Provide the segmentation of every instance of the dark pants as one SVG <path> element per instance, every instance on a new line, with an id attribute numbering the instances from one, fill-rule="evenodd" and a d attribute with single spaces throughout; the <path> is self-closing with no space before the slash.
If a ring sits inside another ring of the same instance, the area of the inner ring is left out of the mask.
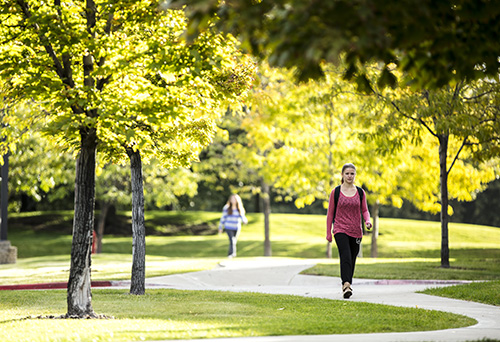
<path id="1" fill-rule="evenodd" d="M 361 240 L 360 238 L 354 238 L 343 233 L 338 233 L 334 235 L 334 237 L 338 248 L 339 254 L 340 264 L 340 268 L 342 283 L 349 282 L 351 285 L 354 272 L 356 259 L 359 252 Z"/>
<path id="2" fill-rule="evenodd" d="M 226 232 L 227 234 L 229 239 L 229 243 L 228 256 L 233 257 L 237 256 L 236 255 L 236 249 L 237 239 L 239 234 L 239 230 L 227 230 L 226 228 Z"/>

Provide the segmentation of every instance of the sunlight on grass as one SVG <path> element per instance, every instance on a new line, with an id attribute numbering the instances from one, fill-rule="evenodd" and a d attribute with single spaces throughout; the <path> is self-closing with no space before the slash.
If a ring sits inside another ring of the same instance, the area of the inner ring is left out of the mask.
<path id="1" fill-rule="evenodd" d="M 453 266 L 447 269 L 440 267 L 440 258 L 358 258 L 356 263 L 355 278 L 382 279 L 408 279 L 463 280 L 493 280 L 500 279 L 500 264 L 497 259 L 491 259 L 492 262 L 485 262 L 487 259 L 478 260 L 474 259 L 464 259 L 460 260 L 451 258 L 450 262 Z M 340 272 L 338 259 L 321 259 L 316 266 L 301 272 L 304 274 L 340 277 Z"/>
<path id="2" fill-rule="evenodd" d="M 150 290 L 145 296 L 133 296 L 125 294 L 122 290 L 93 290 L 95 312 L 116 318 L 105 320 L 72 320 L 24 318 L 32 316 L 63 314 L 65 307 L 65 291 L 0 291 L 0 321 L 3 341 L 63 342 L 70 341 L 122 341 L 164 339 L 179 339 L 252 336 L 368 333 L 406 331 L 419 331 L 461 327 L 476 324 L 473 319 L 458 315 L 414 308 L 404 308 L 373 304 L 282 295 L 204 291 Z M 347 317 L 356 317 L 356 320 L 338 320 L 338 316 Z"/>
<path id="3" fill-rule="evenodd" d="M 147 290 L 146 296 L 131 296 L 124 290 L 92 289 L 95 312 L 115 317 L 109 320 L 61 320 L 25 318 L 31 316 L 64 314 L 66 310 L 66 291 L 0 291 L 0 322 L 3 341 L 63 342 L 76 341 L 119 341 L 253 336 L 418 331 L 466 326 L 475 323 L 471 319 L 446 313 L 412 308 L 400 308 L 362 303 L 275 295 L 199 291 Z M 362 245 L 365 257 L 358 259 L 354 278 L 387 279 L 435 279 L 498 280 L 490 283 L 476 283 L 460 287 L 446 287 L 447 295 L 464 299 L 498 303 L 500 268 L 500 228 L 450 223 L 450 269 L 440 268 L 440 223 L 382 218 L 380 222 L 379 259 L 369 258 L 371 235 L 364 236 Z M 18 229 L 9 231 L 9 240 L 20 250 L 17 264 L 0 266 L 0 284 L 37 283 L 51 281 L 66 282 L 69 275 L 71 236 L 60 233 Z M 197 236 L 146 236 L 146 277 L 150 277 L 212 269 L 221 260 L 225 260 L 227 249 L 227 235 Z M 271 214 L 271 240 L 273 257 L 307 258 L 318 264 L 304 273 L 339 277 L 339 269 L 336 248 L 333 244 L 333 259 L 325 259 L 325 215 Z M 132 238 L 106 235 L 103 241 L 103 254 L 92 255 L 92 280 L 129 280 L 131 275 Z M 263 215 L 249 213 L 249 225 L 244 225 L 238 244 L 238 259 L 251 259 L 263 256 Z M 146 222 L 155 225 L 200 223 L 217 224 L 220 213 L 189 212 L 180 213 L 159 211 L 146 213 Z M 356 320 L 339 320 L 338 317 L 356 317 Z"/>
<path id="4" fill-rule="evenodd" d="M 270 231 L 273 256 L 309 258 L 324 258 L 326 244 L 325 235 L 325 215 L 271 214 Z M 440 257 L 441 230 L 439 222 L 381 218 L 378 242 L 379 257 L 387 258 Z M 221 235 L 187 236 L 146 236 L 147 255 L 170 257 L 225 257 L 227 250 L 227 238 L 225 233 Z M 14 246 L 18 246 L 18 258 L 51 255 L 69 255 L 71 247 L 71 236 L 60 233 L 47 233 L 22 230 L 9 231 L 9 238 Z M 459 259 L 460 255 L 454 255 L 457 250 L 462 256 L 465 250 L 500 249 L 500 228 L 454 223 L 449 223 L 450 257 Z M 146 226 L 156 226 L 176 224 L 180 225 L 206 223 L 216 226 L 221 213 L 211 212 L 182 212 L 148 211 L 146 217 Z M 264 216 L 258 213 L 248 213 L 249 224 L 243 226 L 238 245 L 239 249 L 239 256 L 263 256 Z M 103 253 L 132 254 L 132 238 L 106 235 L 103 241 Z M 363 252 L 368 256 L 370 251 L 371 235 L 366 235 L 363 239 Z M 337 257 L 335 245 L 332 254 Z"/>
<path id="5" fill-rule="evenodd" d="M 460 285 L 438 288 L 431 288 L 419 292 L 422 293 L 458 299 L 471 301 L 493 305 L 500 306 L 500 281 L 490 281 L 488 282 L 476 282 L 465 285 Z"/>
<path id="6" fill-rule="evenodd" d="M 69 269 L 70 261 L 69 256 L 59 256 L 57 257 L 42 257 L 36 258 L 20 259 L 17 264 L 5 265 L 1 265 L 0 270 L 0 285 L 27 284 L 33 283 L 56 282 L 67 282 L 69 275 Z M 152 277 L 171 274 L 191 272 L 214 268 L 221 258 L 188 259 L 159 257 L 155 256 L 146 256 L 146 277 Z M 93 256 L 92 271 L 92 280 L 130 280 L 132 264 L 132 256 L 119 254 L 100 254 Z"/>
<path id="7" fill-rule="evenodd" d="M 450 255 L 452 268 L 445 270 L 440 268 L 440 222 L 435 222 L 381 218 L 380 223 L 380 235 L 378 239 L 379 258 L 371 262 L 370 253 L 371 235 L 365 235 L 362 244 L 364 258 L 359 258 L 355 276 L 366 278 L 381 278 L 394 279 L 398 278 L 447 279 L 500 279 L 500 228 L 454 223 L 450 223 Z M 43 274 L 55 281 L 67 281 L 69 267 L 70 235 L 19 230 L 11 230 L 9 237 L 12 244 L 18 247 L 19 257 L 16 265 L 0 265 L 0 284 L 44 282 Z M 212 268 L 219 258 L 226 258 L 228 243 L 226 234 L 198 236 L 146 236 L 147 267 L 147 276 L 154 276 Z M 325 217 L 321 215 L 271 214 L 271 236 L 272 256 L 277 257 L 310 258 L 328 264 L 328 259 L 324 259 L 326 250 L 325 229 Z M 103 255 L 93 255 L 93 275 L 93 280 L 130 279 L 132 238 L 106 235 L 103 240 Z M 243 226 L 238 245 L 238 257 L 260 257 L 264 254 L 263 239 L 263 214 L 248 213 L 249 224 Z M 153 211 L 146 214 L 147 223 L 159 225 L 176 223 L 203 222 L 217 223 L 221 213 L 209 212 L 175 212 Z M 314 273 L 337 276 L 338 267 L 326 267 L 321 272 L 315 267 Z M 332 250 L 334 259 L 338 254 L 334 243 Z"/>

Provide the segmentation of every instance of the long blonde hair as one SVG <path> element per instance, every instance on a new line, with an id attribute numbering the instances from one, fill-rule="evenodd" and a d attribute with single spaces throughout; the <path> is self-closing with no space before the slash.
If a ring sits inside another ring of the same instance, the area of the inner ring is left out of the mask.
<path id="1" fill-rule="evenodd" d="M 232 211 L 231 198 L 235 198 L 236 202 L 236 206 L 238 210 L 241 215 L 245 215 L 246 212 L 244 207 L 240 196 L 236 194 L 231 194 L 229 197 L 227 202 L 226 205 L 228 212 L 229 215 L 232 215 Z"/>

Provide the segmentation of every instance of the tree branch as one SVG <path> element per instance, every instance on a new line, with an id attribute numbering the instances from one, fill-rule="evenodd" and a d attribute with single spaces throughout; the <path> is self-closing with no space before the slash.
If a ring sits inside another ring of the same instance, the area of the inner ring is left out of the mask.
<path id="1" fill-rule="evenodd" d="M 95 81 L 92 74 L 94 70 L 94 57 L 91 52 L 87 52 L 83 57 L 84 82 L 84 86 L 90 88 L 95 88 Z M 94 38 L 95 34 L 93 30 L 96 24 L 96 8 L 94 0 L 86 0 L 86 8 L 85 13 L 87 30 L 90 36 Z M 97 114 L 96 108 L 87 112 L 92 116 L 96 116 Z"/>
<path id="2" fill-rule="evenodd" d="M 459 98 L 460 92 L 464 83 L 465 82 L 461 81 L 457 83 L 453 92 L 453 95 L 451 103 L 448 105 L 450 106 L 449 111 L 449 115 L 452 115 L 455 102 L 455 100 L 457 100 Z"/>
<path id="3" fill-rule="evenodd" d="M 71 57 L 72 56 L 68 53 L 63 53 L 62 58 L 63 63 L 64 75 L 65 81 L 63 78 L 63 82 L 68 85 L 72 88 L 75 86 L 72 76 Z"/>
<path id="4" fill-rule="evenodd" d="M 32 26 L 37 34 L 41 42 L 53 63 L 56 72 L 59 77 L 63 82 L 65 84 L 72 88 L 74 87 L 74 83 L 71 77 L 71 68 L 66 69 L 58 58 L 53 48 L 48 39 L 43 32 L 41 32 L 40 28 L 37 23 L 33 23 Z M 23 0 L 16 0 L 22 11 L 25 19 L 29 20 L 32 16 L 29 9 L 28 4 Z"/>
<path id="5" fill-rule="evenodd" d="M 418 120 L 429 132 L 429 133 L 435 137 L 439 138 L 438 134 L 434 132 L 430 126 L 424 121 L 422 119 L 418 119 Z"/>
<path id="6" fill-rule="evenodd" d="M 5 39 L 7 40 L 1 41 L 0 40 L 0 45 L 6 45 L 6 44 L 16 40 L 20 36 L 22 35 L 22 32 L 20 32 L 16 35 L 13 35 L 12 37 Z M 15 26 L 8 26 L 6 27 L 12 28 L 16 27 L 20 27 L 24 29 L 27 27 L 23 25 L 17 25 Z"/>
<path id="7" fill-rule="evenodd" d="M 45 35 L 41 33 L 38 24 L 34 23 L 32 25 L 39 37 L 47 53 L 48 53 L 54 64 L 54 66 L 59 77 L 62 79 L 64 76 L 63 68 L 61 63 L 57 57 L 53 49 Z M 27 3 L 23 0 L 16 0 L 22 11 L 26 19 L 30 19 L 32 15 L 29 10 Z"/>
<path id="8" fill-rule="evenodd" d="M 56 8 L 58 15 L 59 19 L 62 20 L 62 17 L 61 4 L 60 0 L 54 0 L 54 4 Z"/>
<path id="9" fill-rule="evenodd" d="M 87 0 L 86 3 L 86 9 L 87 29 L 88 33 L 93 37 L 95 36 L 93 29 L 96 25 L 96 6 L 94 0 Z"/>
<path id="10" fill-rule="evenodd" d="M 66 80 L 64 83 L 69 85 L 72 89 L 74 86 L 74 82 L 72 76 L 71 59 L 71 55 L 68 53 L 63 53 L 62 58 L 63 69 L 64 71 L 64 76 Z M 56 9 L 58 17 L 59 23 L 63 24 L 62 12 L 61 7 L 61 0 L 54 0 L 54 5 Z"/>
<path id="11" fill-rule="evenodd" d="M 374 91 L 373 92 L 376 96 L 381 98 L 390 103 L 396 110 L 401 115 L 406 118 L 413 121 L 418 122 L 424 126 L 429 132 L 432 136 L 438 137 L 438 136 L 431 128 L 427 123 L 420 118 L 416 118 L 403 112 L 396 103 L 392 100 L 390 100 L 385 97 L 379 93 L 378 93 Z M 430 103 L 428 99 L 428 92 L 427 95 L 428 104 Z M 424 93 L 424 99 L 426 95 Z"/>
<path id="12" fill-rule="evenodd" d="M 107 20 L 104 32 L 109 35 L 111 33 L 113 17 L 114 17 L 114 7 L 109 14 Z M 111 75 L 108 76 L 103 78 L 100 78 L 97 80 L 96 87 L 100 92 L 104 87 L 111 79 Z M 97 64 L 99 68 L 100 67 L 103 66 L 105 62 L 105 57 L 101 56 Z"/>
<path id="13" fill-rule="evenodd" d="M 463 149 L 467 144 L 467 137 L 465 137 L 462 143 L 462 144 L 456 154 L 453 160 L 453 161 L 447 171 L 447 176 L 450 173 L 452 168 L 457 160 L 459 156 L 459 155 Z"/>
<path id="14" fill-rule="evenodd" d="M 430 134 L 439 139 L 440 138 L 437 132 L 434 132 L 430 126 L 421 118 L 419 118 L 418 121 L 428 130 Z M 423 97 L 426 101 L 428 106 L 431 107 L 431 103 L 428 90 L 425 90 L 423 93 Z"/>
<path id="15" fill-rule="evenodd" d="M 95 84 L 97 90 L 101 91 L 103 89 L 104 85 L 108 83 L 111 78 L 110 75 L 104 78 L 100 78 L 95 82 L 92 78 L 90 73 L 94 70 L 94 62 L 93 58 L 86 58 L 91 56 L 84 56 L 84 70 L 85 80 L 84 82 L 86 86 L 94 86 Z M 96 25 L 96 12 L 97 14 L 96 6 L 94 0 L 86 0 L 86 8 L 87 30 L 89 34 L 93 37 L 95 37 L 95 32 L 92 32 Z M 112 9 L 107 18 L 106 25 L 104 30 L 106 34 L 110 34 L 112 27 L 112 22 L 114 15 L 114 9 Z M 96 64 L 100 68 L 105 62 L 105 58 L 101 56 Z"/>
<path id="16" fill-rule="evenodd" d="M 106 34 L 110 34 L 111 33 L 113 17 L 114 17 L 114 7 L 109 14 L 108 17 L 104 31 Z"/>
<path id="17" fill-rule="evenodd" d="M 475 100 L 482 97 L 496 92 L 495 90 L 491 90 L 486 92 L 470 97 L 464 97 L 466 96 L 462 97 L 466 100 Z"/>
<path id="18" fill-rule="evenodd" d="M 460 91 L 463 89 L 464 81 L 459 81 L 461 82 L 458 82 L 454 90 L 453 98 L 454 100 L 458 98 L 460 94 Z"/>

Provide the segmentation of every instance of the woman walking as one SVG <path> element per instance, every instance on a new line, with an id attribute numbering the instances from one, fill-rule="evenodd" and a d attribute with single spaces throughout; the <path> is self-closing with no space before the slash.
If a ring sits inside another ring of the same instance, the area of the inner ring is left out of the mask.
<path id="1" fill-rule="evenodd" d="M 352 293 L 351 285 L 355 267 L 356 259 L 359 252 L 361 241 L 363 235 L 362 224 L 363 219 L 368 230 L 372 227 L 365 194 L 364 190 L 354 185 L 356 170 L 355 166 L 351 163 L 347 163 L 342 168 L 341 172 L 342 180 L 341 185 L 332 190 L 330 196 L 327 217 L 327 232 L 326 239 L 332 243 L 332 233 L 336 242 L 339 254 L 343 296 L 346 299 L 351 297 Z"/>
<path id="2" fill-rule="evenodd" d="M 225 228 L 227 234 L 229 239 L 228 258 L 236 257 L 236 246 L 238 237 L 241 230 L 241 223 L 249 223 L 245 215 L 245 209 L 242 202 L 240 196 L 236 194 L 232 194 L 229 198 L 226 204 L 223 208 L 222 215 L 219 225 L 219 234 L 222 233 L 222 229 Z"/>

